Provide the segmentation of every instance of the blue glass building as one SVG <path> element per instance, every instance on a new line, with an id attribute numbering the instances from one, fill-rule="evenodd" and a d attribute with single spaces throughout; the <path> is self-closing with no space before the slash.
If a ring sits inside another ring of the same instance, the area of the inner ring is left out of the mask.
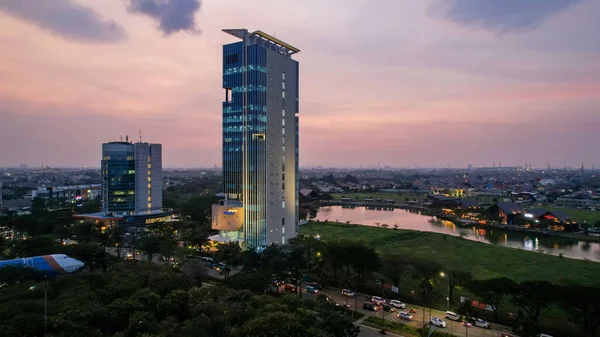
<path id="1" fill-rule="evenodd" d="M 296 115 L 299 111 L 298 86 L 298 62 L 291 57 L 300 50 L 261 31 L 249 32 L 245 29 L 232 29 L 223 31 L 242 40 L 223 46 L 223 76 L 224 100 L 222 108 L 223 120 L 223 183 L 226 199 L 223 206 L 237 207 L 243 214 L 241 222 L 237 228 L 220 228 L 213 223 L 213 227 L 220 230 L 220 236 L 226 239 L 242 241 L 247 248 L 258 248 L 274 243 L 284 243 L 288 239 L 296 236 L 298 228 L 298 119 Z M 213 213 L 213 218 L 223 216 L 221 209 L 218 214 Z M 234 210 L 228 208 L 224 213 L 229 214 Z"/>

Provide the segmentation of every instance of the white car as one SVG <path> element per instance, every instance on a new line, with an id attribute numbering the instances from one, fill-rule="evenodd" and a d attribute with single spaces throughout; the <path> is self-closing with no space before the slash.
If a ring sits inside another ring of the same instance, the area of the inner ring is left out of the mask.
<path id="1" fill-rule="evenodd" d="M 355 293 L 348 289 L 344 289 L 341 291 L 342 295 L 349 297 L 354 297 L 355 295 Z"/>
<path id="2" fill-rule="evenodd" d="M 398 317 L 402 319 L 409 320 L 409 321 L 412 320 L 413 316 L 410 313 L 406 312 L 400 312 L 398 315 Z"/>
<path id="3" fill-rule="evenodd" d="M 394 307 L 402 309 L 405 309 L 407 305 L 397 300 L 390 300 L 389 304 Z"/>
<path id="4" fill-rule="evenodd" d="M 384 300 L 383 298 L 376 296 L 372 296 L 371 301 L 373 303 L 378 305 L 382 305 L 386 304 L 385 298 Z"/>
<path id="5" fill-rule="evenodd" d="M 475 326 L 483 328 L 488 329 L 490 328 L 489 323 L 483 320 L 478 318 L 474 318 L 472 322 Z"/>
<path id="6" fill-rule="evenodd" d="M 446 322 L 441 319 L 436 317 L 432 317 L 430 320 L 430 323 L 434 325 L 439 327 L 446 328 Z"/>

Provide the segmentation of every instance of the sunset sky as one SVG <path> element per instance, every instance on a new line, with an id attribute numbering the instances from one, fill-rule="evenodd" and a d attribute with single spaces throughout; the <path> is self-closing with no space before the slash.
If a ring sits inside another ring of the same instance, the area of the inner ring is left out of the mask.
<path id="1" fill-rule="evenodd" d="M 101 143 L 119 139 L 122 134 L 136 140 L 140 128 L 145 141 L 163 143 L 163 167 L 210 167 L 221 164 L 221 102 L 224 96 L 221 86 L 221 45 L 237 41 L 220 30 L 226 28 L 260 29 L 301 49 L 295 57 L 300 63 L 300 166 L 370 166 L 374 165 L 437 167 L 491 166 L 494 161 L 507 165 L 559 166 L 600 165 L 600 0 L 553 0 L 223 0 L 126 0 L 0 0 L 0 165 L 100 166 Z"/>

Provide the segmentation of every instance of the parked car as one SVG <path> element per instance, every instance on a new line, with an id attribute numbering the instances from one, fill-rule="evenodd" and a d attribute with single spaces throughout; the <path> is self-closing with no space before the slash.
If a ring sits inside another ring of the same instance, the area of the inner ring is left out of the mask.
<path id="1" fill-rule="evenodd" d="M 392 306 L 393 306 L 400 309 L 405 309 L 407 305 L 398 300 L 390 300 L 389 304 Z"/>
<path id="2" fill-rule="evenodd" d="M 312 294 L 318 295 L 319 294 L 319 290 L 315 289 L 314 287 L 309 285 L 310 286 L 306 286 L 305 289 L 307 293 Z"/>
<path id="3" fill-rule="evenodd" d="M 412 320 L 413 316 L 410 313 L 406 312 L 400 312 L 398 315 L 398 317 L 405 320 L 410 320 L 408 321 Z"/>
<path id="4" fill-rule="evenodd" d="M 371 298 L 371 302 L 375 304 L 380 305 L 386 304 L 385 298 L 384 300 L 383 298 L 376 296 L 372 296 Z"/>
<path id="5" fill-rule="evenodd" d="M 206 256 L 204 256 L 200 258 L 201 261 L 206 262 L 213 262 L 213 258 Z"/>
<path id="6" fill-rule="evenodd" d="M 446 328 L 446 322 L 441 319 L 436 317 L 432 317 L 430 320 L 430 322 L 431 324 L 439 327 Z"/>
<path id="7" fill-rule="evenodd" d="M 342 292 L 342 295 L 349 297 L 354 297 L 355 295 L 355 293 L 348 289 L 342 289 L 341 294 Z"/>
<path id="8" fill-rule="evenodd" d="M 472 318 L 469 320 L 472 325 L 483 328 L 487 329 L 491 328 L 490 327 L 489 323 L 484 320 L 477 318 Z"/>
<path id="9" fill-rule="evenodd" d="M 383 310 L 389 312 L 395 312 L 397 309 L 394 307 L 387 304 L 384 304 L 383 306 Z"/>
<path id="10" fill-rule="evenodd" d="M 446 311 L 445 313 L 445 317 L 450 320 L 457 321 L 461 321 L 461 315 L 458 314 L 454 312 L 450 311 Z"/>
<path id="11" fill-rule="evenodd" d="M 296 285 L 287 283 L 287 284 L 284 285 L 284 290 L 288 292 L 292 292 L 292 293 L 296 292 Z"/>
<path id="12" fill-rule="evenodd" d="M 370 311 L 378 311 L 379 309 L 379 307 L 373 303 L 368 302 L 364 302 L 366 303 L 363 303 L 363 309 Z"/>

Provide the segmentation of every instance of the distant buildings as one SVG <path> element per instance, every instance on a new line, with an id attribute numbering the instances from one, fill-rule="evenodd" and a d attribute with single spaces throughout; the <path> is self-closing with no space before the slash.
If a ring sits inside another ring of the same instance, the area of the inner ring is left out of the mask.
<path id="1" fill-rule="evenodd" d="M 32 199 L 36 198 L 40 198 L 46 201 L 53 201 L 59 203 L 66 201 L 72 201 L 80 199 L 97 199 L 101 194 L 101 184 L 92 184 L 90 185 L 58 186 L 52 187 L 39 187 L 35 190 L 31 191 L 31 195 Z"/>
<path id="2" fill-rule="evenodd" d="M 171 220 L 171 212 L 162 210 L 162 144 L 137 143 L 119 141 L 102 144 L 101 176 L 102 204 L 102 212 L 93 214 L 75 215 L 74 217 L 104 222 L 110 225 L 117 224 L 124 226 L 140 227 L 155 222 Z"/>
<path id="3" fill-rule="evenodd" d="M 213 227 L 221 232 L 215 240 L 243 242 L 247 248 L 259 248 L 275 243 L 285 244 L 287 240 L 296 236 L 298 229 L 298 145 L 299 79 L 299 64 L 291 57 L 300 50 L 261 31 L 249 32 L 245 29 L 232 29 L 223 31 L 242 40 L 223 46 L 223 87 L 225 91 L 225 100 L 223 104 L 223 183 L 226 199 L 219 205 L 213 206 Z"/>

